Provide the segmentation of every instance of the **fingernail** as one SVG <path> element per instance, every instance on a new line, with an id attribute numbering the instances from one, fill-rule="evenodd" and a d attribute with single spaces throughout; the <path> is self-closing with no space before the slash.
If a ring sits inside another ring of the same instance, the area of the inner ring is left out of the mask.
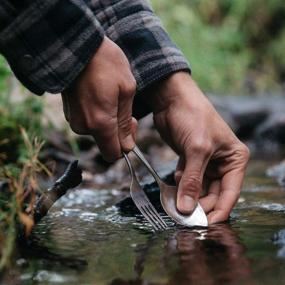
<path id="1" fill-rule="evenodd" d="M 210 225 L 213 224 L 224 222 L 227 220 L 228 220 L 229 217 L 224 215 L 224 213 L 219 211 L 215 211 L 211 212 L 208 216 L 208 222 Z"/>
<path id="2" fill-rule="evenodd" d="M 208 218 L 208 224 L 211 225 L 217 223 L 217 220 L 215 216 L 216 216 L 215 213 L 210 213 L 207 218 Z"/>
<path id="3" fill-rule="evenodd" d="M 131 134 L 127 136 L 124 140 L 124 148 L 126 148 L 125 151 L 129 151 L 132 150 L 133 146 L 134 148 L 134 140 Z"/>
<path id="4" fill-rule="evenodd" d="M 193 211 L 196 205 L 196 203 L 194 199 L 190 196 L 186 195 L 183 196 L 182 195 L 178 201 L 178 203 L 177 207 L 179 211 L 183 214 L 191 214 Z"/>
<path id="5" fill-rule="evenodd" d="M 182 177 L 183 173 L 182 171 L 176 171 L 175 174 L 175 179 L 177 186 L 179 184 Z"/>

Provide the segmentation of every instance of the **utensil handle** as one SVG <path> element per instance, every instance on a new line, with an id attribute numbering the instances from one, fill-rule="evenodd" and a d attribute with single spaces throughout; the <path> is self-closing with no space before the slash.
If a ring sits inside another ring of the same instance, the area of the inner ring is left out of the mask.
<path id="1" fill-rule="evenodd" d="M 137 148 L 136 144 L 132 151 L 135 153 L 135 154 L 140 160 L 147 168 L 154 178 L 159 185 L 161 183 L 161 179 L 157 173 L 154 169 L 149 163 L 144 156 L 138 147 Z"/>
<path id="2" fill-rule="evenodd" d="M 125 159 L 129 169 L 130 173 L 132 179 L 134 179 L 134 177 L 135 173 L 132 165 L 126 153 L 123 153 L 123 155 Z"/>

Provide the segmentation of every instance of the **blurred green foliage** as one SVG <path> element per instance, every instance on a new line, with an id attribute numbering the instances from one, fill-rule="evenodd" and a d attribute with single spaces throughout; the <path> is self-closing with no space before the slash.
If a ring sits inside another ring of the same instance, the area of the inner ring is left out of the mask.
<path id="1" fill-rule="evenodd" d="M 20 130 L 21 127 L 27 131 L 29 137 L 42 137 L 42 103 L 39 98 L 30 96 L 26 99 L 16 104 L 12 102 L 8 93 L 5 94 L 1 94 L 0 99 L 0 166 L 5 164 L 6 165 L 10 163 L 16 163 L 26 156 L 26 149 Z"/>
<path id="2" fill-rule="evenodd" d="M 7 82 L 8 76 L 11 73 L 7 67 L 7 65 L 5 60 L 1 55 L 0 57 L 0 93 L 3 91 L 5 91 L 7 88 Z M 0 94 L 0 95 L 2 96 L 2 94 Z"/>
<path id="3" fill-rule="evenodd" d="M 281 83 L 285 83 L 285 59 L 284 55 L 285 45 L 285 0 L 240 0 L 236 1 L 228 0 L 174 0 L 170 1 L 160 0 L 152 0 L 153 7 L 162 20 L 164 25 L 171 36 L 184 52 L 190 63 L 194 77 L 205 90 L 218 93 L 230 93 L 276 91 L 281 89 Z"/>
<path id="4" fill-rule="evenodd" d="M 11 83 L 10 72 L 4 59 L 0 57 L 0 182 L 4 181 L 8 183 L 8 191 L 1 187 L 0 196 L 0 271 L 6 267 L 14 250 L 17 232 L 17 225 L 22 224 L 27 228 L 31 228 L 32 224 L 31 218 L 24 212 L 26 203 L 32 206 L 35 200 L 35 191 L 39 188 L 37 182 L 36 174 L 42 170 L 37 159 L 42 143 L 37 140 L 36 137 L 42 137 L 43 133 L 42 118 L 43 105 L 41 99 L 35 96 L 29 96 L 20 100 L 15 102 L 11 95 Z M 28 189 L 29 195 L 27 195 L 24 189 Z"/>
<path id="5" fill-rule="evenodd" d="M 32 216 L 33 212 L 34 204 L 36 200 L 36 193 L 41 193 L 42 191 L 38 182 L 38 174 L 43 173 L 50 174 L 46 168 L 38 159 L 39 153 L 44 143 L 35 138 L 31 139 L 25 129 L 20 128 L 21 140 L 25 146 L 24 156 L 19 159 L 13 165 L 11 162 L 5 165 L 0 168 L 0 182 L 6 181 L 7 187 L 2 185 L 0 193 L 0 272 L 9 265 L 12 256 L 15 249 L 16 241 L 16 237 L 23 234 L 24 231 L 26 235 L 30 234 L 34 225 L 34 221 Z"/>
<path id="6" fill-rule="evenodd" d="M 228 0 L 151 0 L 155 10 L 173 39 L 182 49 L 189 61 L 192 68 L 193 76 L 204 90 L 217 93 L 250 93 L 268 91 L 279 91 L 284 88 L 285 76 L 285 0 L 240 0 L 236 1 Z M 6 83 L 5 79 L 10 72 L 5 66 L 5 60 L 0 57 L 0 90 L 4 89 Z"/>

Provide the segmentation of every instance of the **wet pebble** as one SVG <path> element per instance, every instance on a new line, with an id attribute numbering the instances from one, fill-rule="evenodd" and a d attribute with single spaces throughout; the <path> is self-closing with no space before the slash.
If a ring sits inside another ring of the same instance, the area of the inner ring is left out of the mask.
<path id="1" fill-rule="evenodd" d="M 282 162 L 276 165 L 269 168 L 268 168 L 266 172 L 267 176 L 275 178 L 279 184 L 281 186 L 285 187 L 285 161 L 282 161 Z"/>
<path id="2" fill-rule="evenodd" d="M 280 247 L 280 248 L 277 253 L 277 256 L 281 258 L 285 259 L 285 229 L 280 230 L 278 233 L 276 233 L 272 239 L 274 244 L 279 245 Z"/>

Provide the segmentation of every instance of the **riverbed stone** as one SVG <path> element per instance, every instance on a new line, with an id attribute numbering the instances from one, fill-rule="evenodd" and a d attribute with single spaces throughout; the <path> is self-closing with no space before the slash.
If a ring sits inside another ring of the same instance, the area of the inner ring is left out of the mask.
<path id="1" fill-rule="evenodd" d="M 267 169 L 266 174 L 267 176 L 272 177 L 276 179 L 280 186 L 285 187 L 285 160 L 280 163 Z"/>
<path id="2" fill-rule="evenodd" d="M 256 97 L 252 96 L 219 96 L 209 95 L 209 98 L 220 114 L 233 130 L 239 138 L 247 143 L 251 147 L 253 152 L 261 150 L 271 152 L 271 147 L 268 148 L 267 145 L 274 145 L 274 150 L 282 151 L 285 144 L 285 96 L 260 96 Z"/>
<path id="3" fill-rule="evenodd" d="M 165 213 L 161 204 L 160 199 L 160 191 L 156 182 L 146 184 L 142 185 L 143 190 L 146 194 L 148 197 L 150 201 L 160 214 L 161 213 Z M 125 216 L 132 216 L 140 213 L 134 203 L 131 197 L 130 196 L 120 201 L 115 205 L 118 209 L 121 214 Z M 174 171 L 165 176 L 163 179 L 166 183 L 171 185 L 175 185 L 174 175 Z"/>
<path id="4" fill-rule="evenodd" d="M 281 145 L 285 145 L 285 109 L 284 107 L 284 111 L 281 113 L 278 112 L 274 114 L 264 123 L 260 125 L 256 131 L 256 136 L 260 138 L 261 139 L 263 139 L 271 141 L 276 141 L 280 143 Z"/>

